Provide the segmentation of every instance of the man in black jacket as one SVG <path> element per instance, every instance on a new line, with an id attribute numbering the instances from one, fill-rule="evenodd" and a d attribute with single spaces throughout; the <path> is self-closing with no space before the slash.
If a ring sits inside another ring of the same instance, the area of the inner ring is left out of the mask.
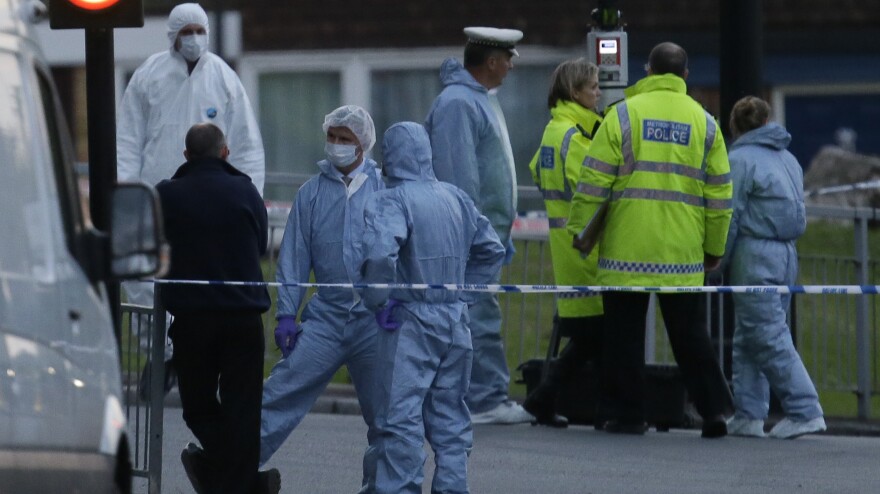
<path id="1" fill-rule="evenodd" d="M 184 420 L 203 447 L 188 444 L 181 457 L 189 479 L 198 493 L 277 493 L 280 488 L 280 473 L 276 470 L 258 473 L 264 340 L 261 314 L 271 306 L 265 286 L 239 286 L 168 284 L 160 293 L 166 309 L 175 317 L 168 333 L 175 346 L 173 359 L 178 375 Z M 267 249 L 267 213 L 260 195 L 250 178 L 226 162 L 229 151 L 222 131 L 213 124 L 203 123 L 192 126 L 186 135 L 184 155 L 187 159 L 170 180 L 161 181 L 156 188 L 161 198 L 165 228 L 172 254 L 168 278 L 174 280 L 263 281 L 260 259 Z"/>

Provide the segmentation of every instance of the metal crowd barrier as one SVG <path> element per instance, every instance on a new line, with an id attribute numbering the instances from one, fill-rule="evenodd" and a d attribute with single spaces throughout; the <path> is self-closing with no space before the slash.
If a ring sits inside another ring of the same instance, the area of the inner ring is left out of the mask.
<path id="1" fill-rule="evenodd" d="M 122 357 L 123 396 L 131 450 L 132 472 L 134 477 L 146 479 L 148 494 L 161 494 L 165 367 L 164 362 L 166 316 L 163 306 L 149 307 L 121 303 L 123 331 L 120 348 Z M 155 287 L 155 299 L 159 301 L 160 285 Z"/>
<path id="2" fill-rule="evenodd" d="M 794 296 L 790 323 L 803 359 L 819 391 L 840 391 L 854 393 L 858 404 L 857 418 L 871 418 L 871 396 L 879 393 L 877 388 L 879 368 L 877 342 L 880 319 L 876 297 L 824 294 Z M 165 311 L 160 307 L 154 308 L 122 304 L 123 325 L 133 329 L 123 336 L 123 367 L 126 413 L 132 445 L 134 476 L 147 478 L 149 494 L 161 493 L 161 477 L 163 400 L 139 400 L 143 365 L 149 365 L 148 396 L 164 396 Z M 868 222 L 880 220 L 880 210 L 825 207 L 808 207 L 808 217 L 852 222 L 856 250 L 851 257 L 801 256 L 798 284 L 831 285 L 851 284 L 866 285 L 877 283 L 880 262 L 870 260 L 868 254 Z M 546 357 L 555 309 L 554 294 L 505 293 L 500 296 L 503 315 L 502 331 L 510 369 L 527 360 Z M 553 284 L 553 274 L 546 234 L 527 232 L 514 234 L 517 253 L 512 264 L 503 269 L 501 280 L 505 284 Z M 732 308 L 721 294 L 706 294 L 706 329 L 711 332 L 720 360 L 725 367 L 729 366 L 730 325 Z M 646 362 L 671 363 L 673 359 L 656 305 L 652 303 L 646 325 Z M 286 211 L 279 208 L 269 213 L 270 245 L 268 260 L 273 274 L 279 244 L 287 219 Z M 139 344 L 147 327 L 152 329 L 147 346 Z M 156 301 L 161 288 L 156 285 Z"/>

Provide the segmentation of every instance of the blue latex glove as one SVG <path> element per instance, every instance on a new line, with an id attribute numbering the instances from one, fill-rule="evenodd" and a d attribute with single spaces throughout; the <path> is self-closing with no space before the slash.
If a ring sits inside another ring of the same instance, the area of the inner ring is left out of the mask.
<path id="1" fill-rule="evenodd" d="M 504 262 L 503 260 L 503 265 L 509 265 L 512 263 L 513 257 L 516 252 L 512 238 L 509 238 L 505 247 L 506 248 Z"/>
<path id="2" fill-rule="evenodd" d="M 389 299 L 388 301 L 382 309 L 376 313 L 376 320 L 379 326 L 384 329 L 390 331 L 396 330 L 402 325 L 393 318 L 392 310 L 401 303 L 394 299 Z"/>
<path id="3" fill-rule="evenodd" d="M 275 341 L 278 347 L 281 351 L 284 358 L 288 357 L 293 350 L 296 344 L 299 335 L 302 331 L 295 322 L 295 317 L 291 316 L 282 316 L 278 318 L 278 325 L 274 331 Z"/>

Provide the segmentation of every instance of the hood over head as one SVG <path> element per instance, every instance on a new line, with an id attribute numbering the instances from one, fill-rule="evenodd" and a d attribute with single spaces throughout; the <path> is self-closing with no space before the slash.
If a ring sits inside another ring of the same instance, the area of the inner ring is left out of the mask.
<path id="1" fill-rule="evenodd" d="M 401 181 L 436 181 L 432 161 L 432 152 L 429 137 L 423 125 L 413 122 L 401 122 L 393 125 L 386 131 L 383 137 L 382 149 L 384 158 L 384 173 L 389 179 L 389 186 Z"/>
<path id="2" fill-rule="evenodd" d="M 178 5 L 172 9 L 167 22 L 167 33 L 171 47 L 173 46 L 179 32 L 184 27 L 190 24 L 198 24 L 205 28 L 206 34 L 210 34 L 208 18 L 204 9 L 198 3 L 184 3 Z"/>
<path id="3" fill-rule="evenodd" d="M 474 78 L 460 62 L 454 58 L 447 58 L 442 64 L 440 74 L 441 83 L 445 86 L 456 84 L 462 85 L 483 92 L 488 92 L 488 90 Z"/>
<path id="4" fill-rule="evenodd" d="M 772 122 L 760 127 L 754 129 L 743 134 L 737 138 L 731 147 L 731 150 L 741 146 L 752 145 L 760 145 L 779 150 L 787 149 L 791 141 L 791 135 L 787 130 L 778 124 Z"/>

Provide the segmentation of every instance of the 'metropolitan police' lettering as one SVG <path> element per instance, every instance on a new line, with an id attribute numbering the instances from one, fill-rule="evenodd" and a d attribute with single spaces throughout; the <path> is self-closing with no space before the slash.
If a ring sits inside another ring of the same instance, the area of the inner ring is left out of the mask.
<path id="1" fill-rule="evenodd" d="M 651 141 L 669 143 L 688 146 L 691 130 L 691 125 L 675 122 L 656 120 L 643 120 L 643 139 Z"/>

